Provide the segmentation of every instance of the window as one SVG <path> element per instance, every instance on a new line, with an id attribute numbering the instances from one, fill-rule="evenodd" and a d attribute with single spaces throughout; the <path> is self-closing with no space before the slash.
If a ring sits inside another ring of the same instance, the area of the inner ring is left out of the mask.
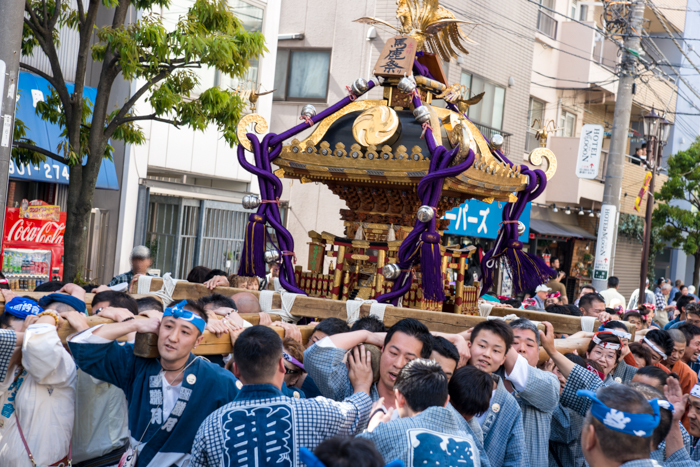
<path id="1" fill-rule="evenodd" d="M 572 137 L 575 135 L 576 119 L 576 114 L 572 113 L 568 111 L 562 111 L 562 114 L 560 116 L 557 135 L 565 137 Z"/>
<path id="2" fill-rule="evenodd" d="M 535 137 L 536 132 L 540 127 L 545 125 L 544 117 L 545 103 L 531 97 L 529 101 L 528 120 L 528 129 L 526 141 L 526 151 L 530 151 L 540 146 L 539 142 Z M 538 123 L 535 123 L 536 119 Z"/>
<path id="3" fill-rule="evenodd" d="M 243 79 L 230 77 L 213 67 L 206 66 L 191 69 L 199 79 L 199 84 L 193 90 L 193 95 L 198 95 L 202 92 L 214 86 L 218 86 L 223 88 L 236 89 L 241 83 L 247 83 L 247 87 L 257 87 L 258 79 L 258 59 L 252 59 L 246 75 Z M 229 0 L 228 5 L 247 31 L 256 32 L 262 32 L 264 9 L 247 3 L 241 0 Z M 195 0 L 177 0 L 167 9 L 163 8 L 161 13 L 163 20 L 163 26 L 169 31 L 173 31 L 177 26 L 180 17 L 185 15 L 188 9 L 194 5 Z"/>
<path id="4" fill-rule="evenodd" d="M 478 104 L 470 106 L 468 112 L 468 116 L 471 121 L 494 129 L 501 130 L 503 122 L 503 117 L 505 97 L 505 89 L 478 76 L 463 72 L 461 75 L 460 83 L 468 89 L 470 97 L 485 92 L 484 96 Z"/>
<path id="5" fill-rule="evenodd" d="M 297 100 L 314 101 L 325 101 L 327 96 L 329 79 L 330 55 L 330 50 L 303 49 L 278 49 L 275 73 L 275 91 L 273 95 L 274 100 L 280 101 L 284 100 L 291 101 Z"/>
<path id="6" fill-rule="evenodd" d="M 570 17 L 575 20 L 582 21 L 586 21 L 588 14 L 588 5 L 579 4 L 579 0 L 573 0 L 571 6 Z"/>
<path id="7" fill-rule="evenodd" d="M 554 0 L 539 0 L 539 4 L 543 6 L 538 10 L 537 30 L 541 33 L 553 39 L 556 39 L 557 26 L 557 22 L 551 10 L 549 9 L 554 9 Z"/>

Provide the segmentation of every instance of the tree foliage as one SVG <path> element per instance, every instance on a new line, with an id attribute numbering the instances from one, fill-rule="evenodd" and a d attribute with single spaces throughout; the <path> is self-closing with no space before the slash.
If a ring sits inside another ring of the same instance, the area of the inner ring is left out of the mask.
<path id="1" fill-rule="evenodd" d="M 685 151 L 681 151 L 671 156 L 668 162 L 668 178 L 655 198 L 663 203 L 658 204 L 653 214 L 653 225 L 658 228 L 659 235 L 662 240 L 669 242 L 673 248 L 681 248 L 687 255 L 695 257 L 695 269 L 693 277 L 693 284 L 698 288 L 698 274 L 700 270 L 700 217 L 697 212 L 700 208 L 700 137 Z"/>
<path id="2" fill-rule="evenodd" d="M 66 261 L 64 274 L 68 280 L 78 273 L 82 263 L 86 226 L 91 208 L 97 176 L 102 159 L 112 157 L 113 149 L 108 141 L 117 140 L 132 144 L 143 144 L 146 140 L 138 121 L 156 120 L 201 131 L 214 123 L 230 146 L 236 143 L 235 127 L 247 103 L 235 90 L 213 87 L 195 95 L 193 91 L 199 84 L 196 68 L 213 67 L 234 78 L 244 78 L 251 61 L 267 50 L 261 33 L 246 31 L 225 0 L 196 0 L 171 31 L 165 28 L 161 16 L 155 12 L 170 7 L 170 0 L 78 0 L 76 9 L 71 8 L 68 0 L 26 0 L 22 52 L 26 57 L 41 49 L 52 64 L 50 74 L 23 63 L 20 67 L 46 79 L 51 85 L 51 93 L 36 107 L 36 113 L 43 119 L 59 125 L 62 130 L 60 144 L 55 148 L 40 148 L 27 138 L 27 129 L 23 122 L 16 121 L 13 157 L 16 163 L 39 163 L 49 158 L 70 165 L 70 178 L 65 239 L 78 238 L 75 242 L 66 242 Z M 59 29 L 62 25 L 78 31 L 80 37 L 77 55 L 74 84 L 66 82 L 67 70 L 61 69 L 57 51 L 60 40 Z M 136 84 L 136 91 L 114 108 L 109 105 L 112 86 L 118 77 Z M 95 103 L 83 98 L 87 66 L 92 59 L 100 68 Z M 110 11 L 112 24 L 96 25 L 98 9 Z M 148 114 L 137 114 L 133 105 L 144 98 L 151 107 Z M 141 10 L 142 16 L 130 24 L 125 19 L 130 8 Z"/>

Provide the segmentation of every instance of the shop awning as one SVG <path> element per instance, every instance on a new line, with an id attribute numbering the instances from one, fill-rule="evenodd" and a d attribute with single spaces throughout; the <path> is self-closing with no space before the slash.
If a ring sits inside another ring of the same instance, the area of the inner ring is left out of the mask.
<path id="1" fill-rule="evenodd" d="M 22 120 L 27 128 L 27 138 L 33 141 L 39 146 L 50 151 L 55 152 L 60 141 L 61 127 L 43 120 L 35 112 L 37 103 L 43 100 L 50 92 L 50 84 L 43 78 L 27 72 L 19 72 L 19 92 L 16 111 L 16 119 Z M 50 183 L 69 184 L 69 171 L 67 165 L 47 158 L 45 162 L 38 165 L 28 166 L 17 166 L 12 162 L 10 166 L 10 179 L 29 180 Z M 108 159 L 103 159 L 96 183 L 96 188 L 116 190 L 120 189 L 114 162 Z M 95 88 L 85 87 L 83 94 L 91 103 L 95 102 L 97 90 Z M 68 91 L 72 92 L 74 87 L 72 83 L 67 83 Z"/>
<path id="2" fill-rule="evenodd" d="M 541 235 L 554 237 L 577 238 L 594 240 L 598 238 L 580 227 L 566 224 L 560 224 L 538 219 L 530 219 L 530 230 Z"/>

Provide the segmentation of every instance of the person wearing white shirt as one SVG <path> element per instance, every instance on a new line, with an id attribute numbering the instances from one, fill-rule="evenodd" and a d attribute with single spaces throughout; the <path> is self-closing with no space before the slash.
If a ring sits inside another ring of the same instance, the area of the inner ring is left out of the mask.
<path id="1" fill-rule="evenodd" d="M 18 337 L 21 335 L 21 348 L 15 348 L 16 355 L 0 383 L 0 466 L 20 467 L 44 466 L 70 460 L 70 445 L 74 419 L 76 367 L 69 353 L 65 350 L 57 333 L 57 327 L 64 322 L 54 311 L 43 311 L 28 299 L 21 307 L 32 310 L 25 319 L 14 320 L 13 325 Z M 26 443 L 22 439 L 22 433 Z"/>
<path id="2" fill-rule="evenodd" d="M 622 310 L 626 310 L 626 301 L 623 295 L 618 292 L 619 282 L 619 278 L 612 276 L 608 278 L 607 283 L 608 289 L 601 291 L 600 294 L 605 300 L 606 307 L 612 308 L 621 304 Z"/>

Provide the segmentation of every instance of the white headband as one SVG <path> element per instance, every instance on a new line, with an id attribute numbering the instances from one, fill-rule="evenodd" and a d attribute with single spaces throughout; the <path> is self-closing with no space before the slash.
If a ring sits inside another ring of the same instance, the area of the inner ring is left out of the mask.
<path id="1" fill-rule="evenodd" d="M 606 331 L 610 331 L 613 334 L 620 338 L 627 339 L 631 339 L 631 333 L 626 332 L 620 329 L 606 329 Z"/>
<path id="2" fill-rule="evenodd" d="M 603 342 L 597 335 L 593 335 L 592 339 L 596 344 L 608 349 L 616 350 L 620 349 L 621 345 L 617 343 L 609 342 Z"/>
<path id="3" fill-rule="evenodd" d="M 700 398 L 700 383 L 696 383 L 691 390 L 690 393 L 691 396 Z"/>
<path id="4" fill-rule="evenodd" d="M 660 355 L 661 355 L 662 359 L 667 359 L 667 355 L 658 347 L 653 343 L 645 336 L 644 335 L 643 340 L 643 341 L 649 345 L 652 349 Z"/>
<path id="5" fill-rule="evenodd" d="M 659 407 L 663 408 L 672 412 L 675 412 L 674 407 L 671 403 L 665 400 L 659 399 L 657 401 Z"/>

